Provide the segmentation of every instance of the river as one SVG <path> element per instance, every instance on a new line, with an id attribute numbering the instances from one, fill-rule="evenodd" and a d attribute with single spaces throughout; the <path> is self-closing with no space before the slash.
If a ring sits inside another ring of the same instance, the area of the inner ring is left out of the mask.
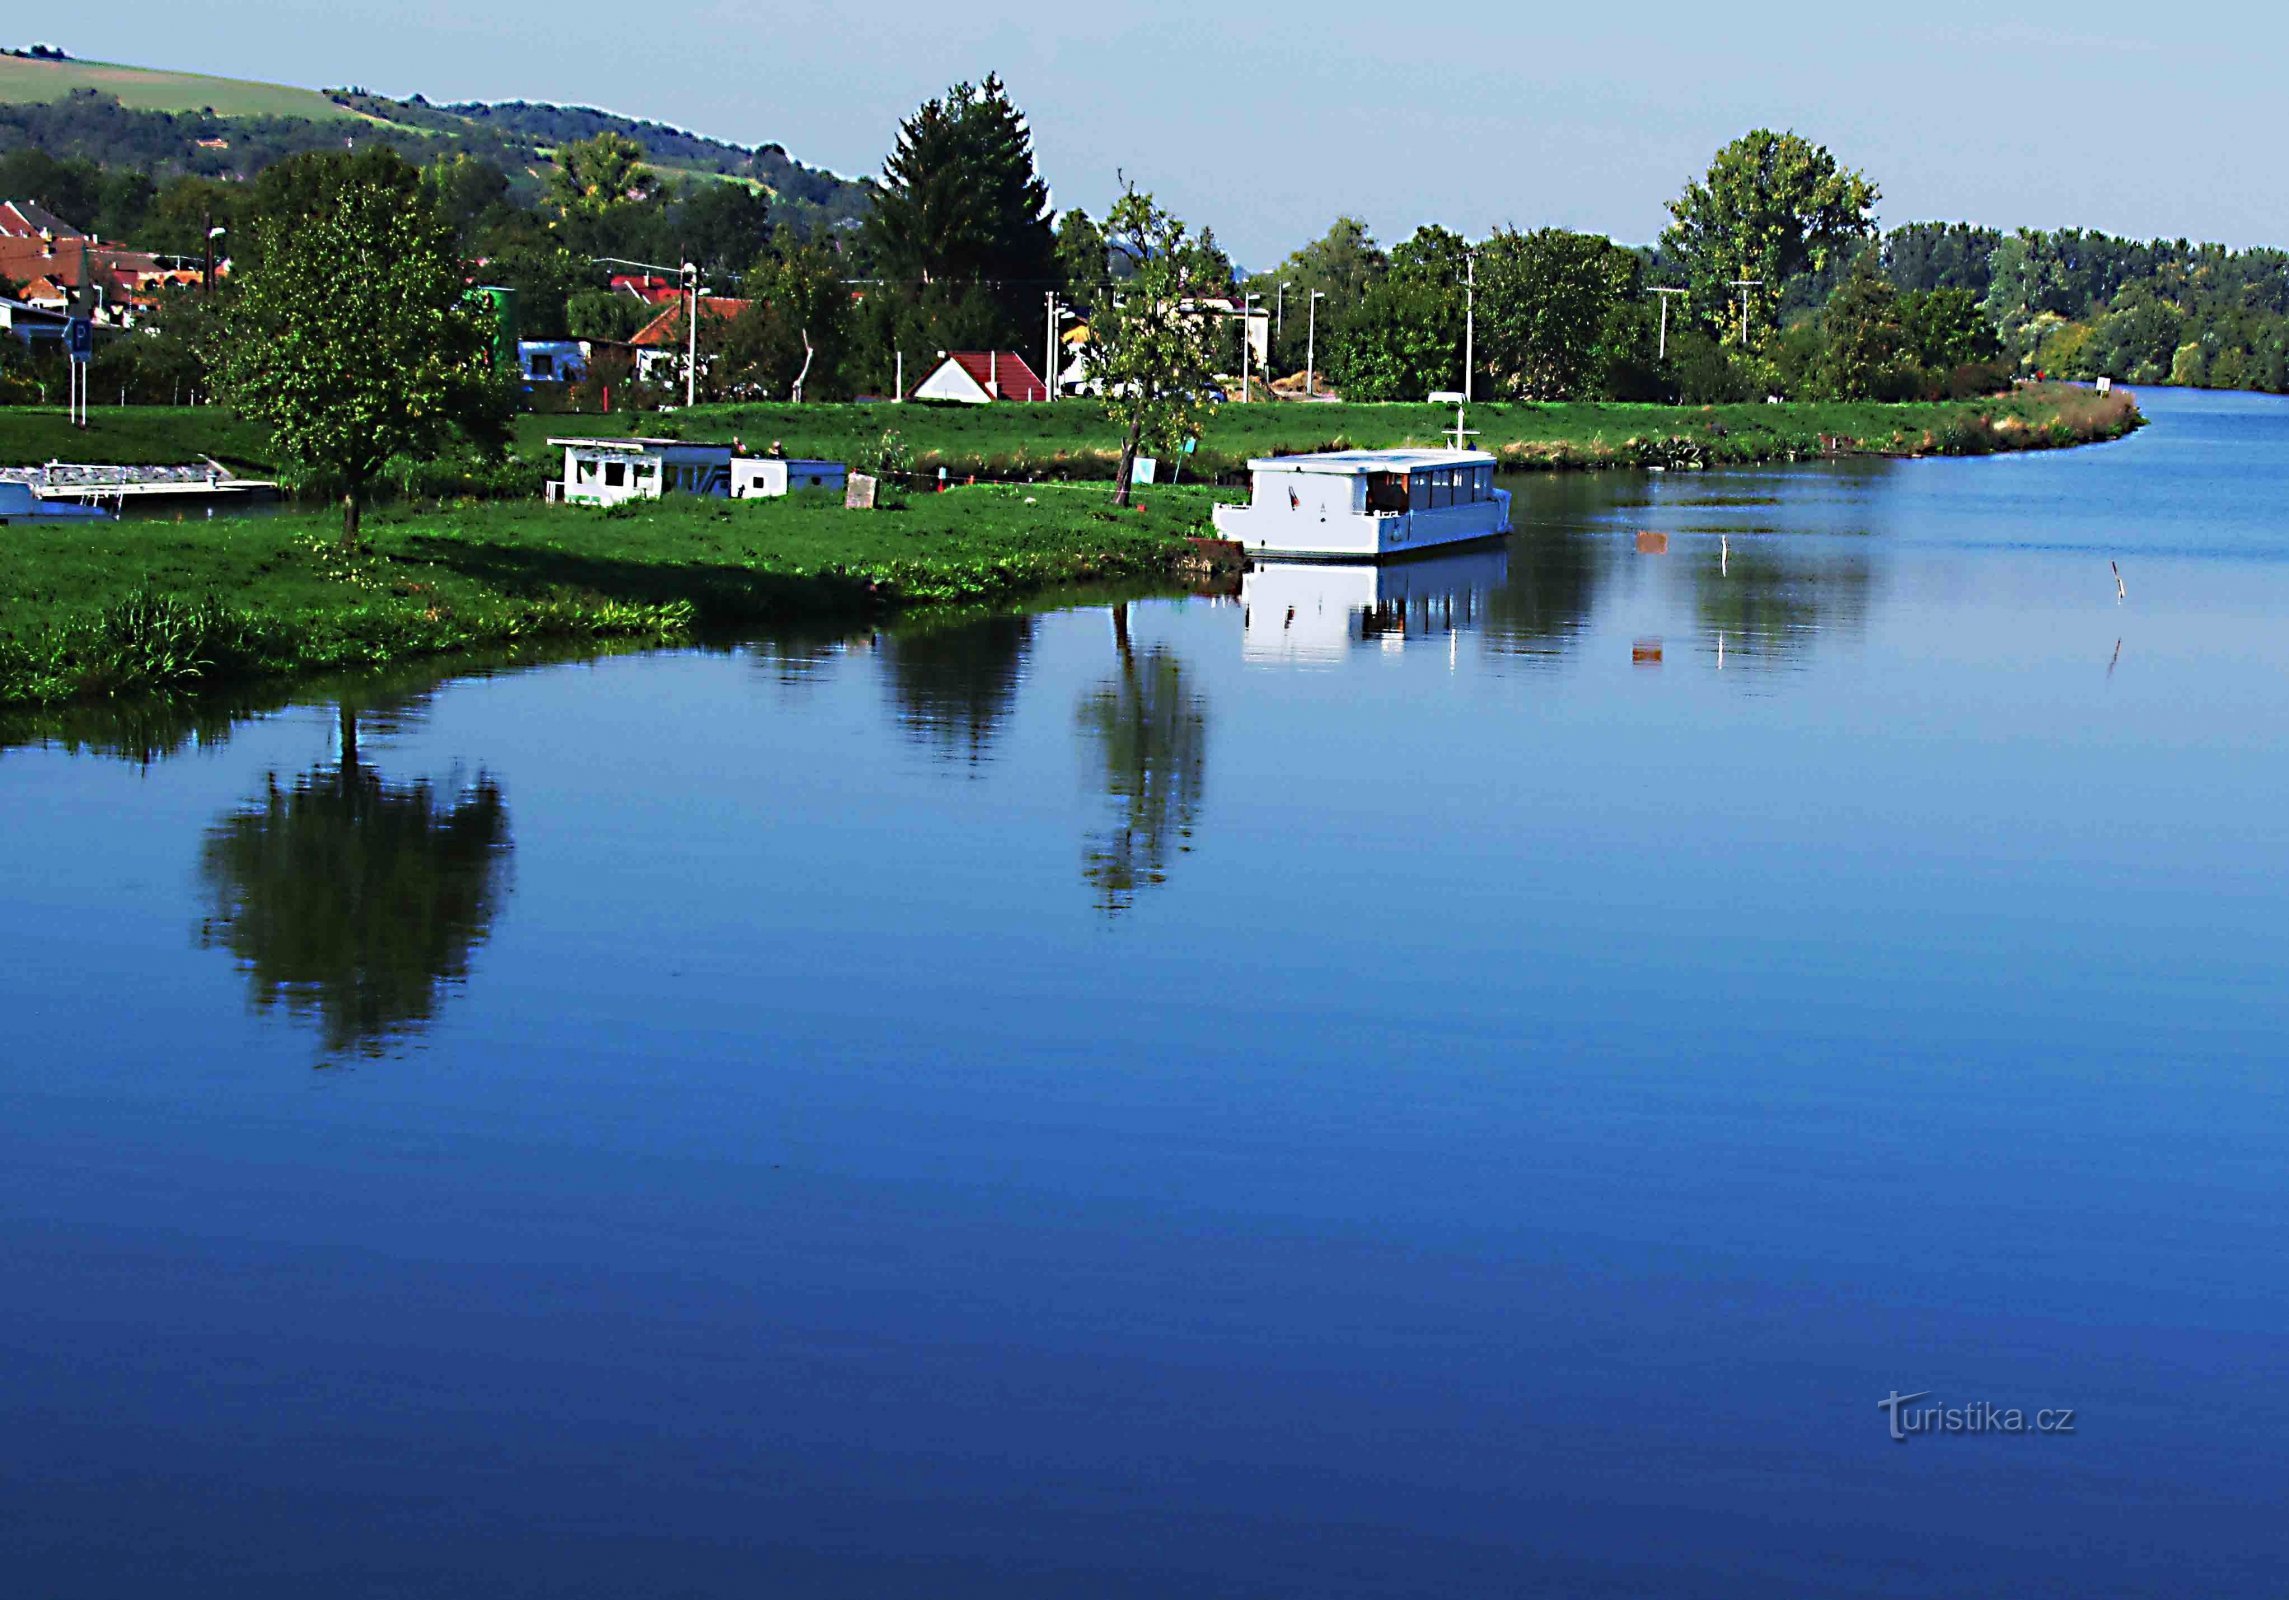
<path id="1" fill-rule="evenodd" d="M 2115 445 L 2021 457 L 1521 480 L 1510 547 L 1386 573 L 1268 569 L 1244 591 L 896 631 L 356 684 L 242 715 L 83 717 L 0 756 L 0 1262 L 0 1548 L 24 1595 L 1707 1596 L 2258 1593 L 2289 1569 L 2289 1402 L 2277 1390 L 2289 1303 L 2289 401 L 2156 391 L 2145 432 Z"/>

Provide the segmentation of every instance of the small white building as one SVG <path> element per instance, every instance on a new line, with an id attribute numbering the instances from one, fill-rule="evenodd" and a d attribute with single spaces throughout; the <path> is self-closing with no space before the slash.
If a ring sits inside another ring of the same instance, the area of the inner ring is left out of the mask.
<path id="1" fill-rule="evenodd" d="M 999 400 L 1033 402 L 1050 400 L 1050 390 L 1021 355 L 1013 351 L 942 351 L 939 363 L 910 392 L 910 399 L 984 404 Z"/>
<path id="2" fill-rule="evenodd" d="M 847 481 L 847 467 L 842 463 L 828 460 L 739 456 L 731 459 L 728 491 L 731 498 L 781 497 L 793 491 L 814 490 L 844 491 Z"/>
<path id="3" fill-rule="evenodd" d="M 1476 450 L 1422 449 L 1330 452 L 1250 460 L 1253 496 L 1247 505 L 1216 505 L 1213 514 L 1218 533 L 1256 554 L 1329 559 L 1378 559 L 1508 534 L 1510 493 L 1494 486 L 1495 456 Z"/>
<path id="4" fill-rule="evenodd" d="M 553 438 L 548 443 L 565 451 L 563 480 L 550 485 L 549 498 L 571 504 L 610 505 L 638 498 L 656 499 L 670 492 L 723 498 L 729 494 L 733 454 L 730 446 L 651 438 Z"/>

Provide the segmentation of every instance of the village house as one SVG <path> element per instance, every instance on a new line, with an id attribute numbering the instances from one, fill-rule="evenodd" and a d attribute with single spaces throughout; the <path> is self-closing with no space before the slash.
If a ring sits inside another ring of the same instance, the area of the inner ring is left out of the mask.
<path id="1" fill-rule="evenodd" d="M 691 330 L 690 310 L 684 296 L 679 290 L 654 318 L 630 338 L 629 344 L 635 353 L 638 377 L 647 382 L 665 382 L 681 378 L 689 346 Z M 698 301 L 701 320 L 728 323 L 746 310 L 751 302 L 747 300 L 704 296 Z"/>
<path id="2" fill-rule="evenodd" d="M 1048 387 L 1019 353 L 1012 351 L 941 351 L 939 363 L 908 392 L 914 400 L 940 400 L 983 405 L 998 400 L 1037 402 L 1051 399 Z"/>
<path id="3" fill-rule="evenodd" d="M 102 322 L 126 324 L 137 308 L 148 305 L 153 282 L 172 276 L 151 253 L 104 244 L 28 200 L 0 200 L 0 279 L 25 285 L 24 301 L 41 309 L 65 310 L 83 304 Z"/>

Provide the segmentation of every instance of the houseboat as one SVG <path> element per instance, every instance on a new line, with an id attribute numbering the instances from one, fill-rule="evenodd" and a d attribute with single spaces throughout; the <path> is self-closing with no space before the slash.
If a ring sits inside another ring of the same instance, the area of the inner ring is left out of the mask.
<path id="1" fill-rule="evenodd" d="M 1213 510 L 1217 531 L 1255 555 L 1293 559 L 1378 560 L 1499 537 L 1510 532 L 1510 494 L 1494 486 L 1495 456 L 1483 451 L 1460 449 L 1325 452 L 1250 460 L 1252 499 L 1247 505 L 1219 505 Z"/>

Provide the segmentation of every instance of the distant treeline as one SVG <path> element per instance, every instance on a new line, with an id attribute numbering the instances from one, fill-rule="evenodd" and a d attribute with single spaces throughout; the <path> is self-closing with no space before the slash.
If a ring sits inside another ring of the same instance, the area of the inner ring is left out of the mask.
<path id="1" fill-rule="evenodd" d="M 2058 376 L 2289 392 L 2289 252 L 2272 248 L 2233 249 L 2183 240 L 2136 241 L 2080 230 L 2002 232 L 1963 225 L 1924 224 L 1893 230 L 1882 242 L 1883 268 L 1901 286 L 1958 287 L 1975 293 L 2006 348 L 2022 365 Z"/>

